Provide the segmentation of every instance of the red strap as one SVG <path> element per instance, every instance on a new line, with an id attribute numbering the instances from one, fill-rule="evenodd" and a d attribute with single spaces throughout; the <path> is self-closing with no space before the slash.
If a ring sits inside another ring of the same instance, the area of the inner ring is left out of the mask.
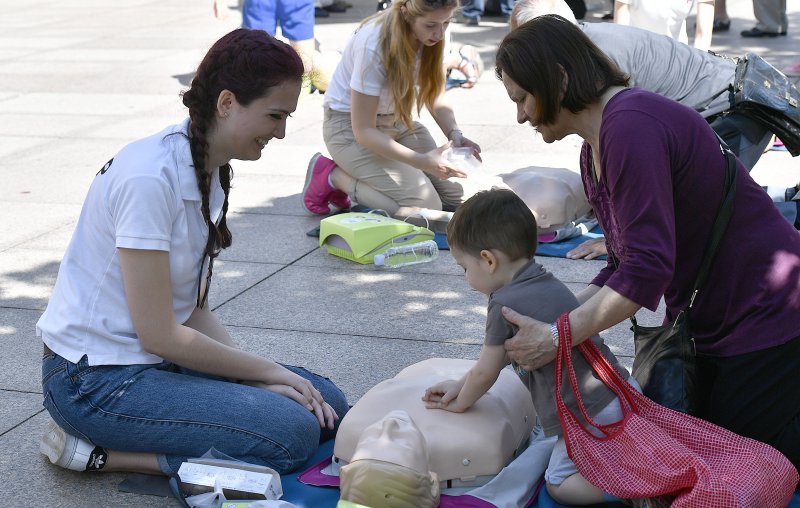
<path id="1" fill-rule="evenodd" d="M 575 397 L 580 412 L 590 427 L 594 427 L 605 434 L 609 434 L 608 430 L 618 430 L 617 426 L 599 424 L 590 417 L 584 405 L 572 363 L 571 353 L 572 347 L 572 336 L 568 313 L 563 313 L 557 321 L 559 340 L 556 361 L 556 403 L 563 429 L 566 423 L 563 417 L 570 415 L 588 435 L 593 435 L 576 417 L 574 413 L 566 406 L 562 396 L 563 369 L 566 368 L 566 373 L 568 377 L 571 390 Z M 579 351 L 583 354 L 589 364 L 602 380 L 619 398 L 623 415 L 623 419 L 637 408 L 635 390 L 610 363 L 591 340 L 587 339 L 578 346 Z"/>

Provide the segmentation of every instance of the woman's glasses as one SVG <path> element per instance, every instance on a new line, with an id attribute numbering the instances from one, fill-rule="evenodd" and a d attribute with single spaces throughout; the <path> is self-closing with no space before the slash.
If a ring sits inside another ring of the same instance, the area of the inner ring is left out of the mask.
<path id="1" fill-rule="evenodd" d="M 205 253 L 200 267 L 200 271 L 198 277 L 197 308 L 203 308 L 207 302 L 213 270 L 214 261 L 214 257 L 209 257 L 207 253 Z M 208 259 L 208 265 L 204 281 L 203 278 L 204 268 Z"/>

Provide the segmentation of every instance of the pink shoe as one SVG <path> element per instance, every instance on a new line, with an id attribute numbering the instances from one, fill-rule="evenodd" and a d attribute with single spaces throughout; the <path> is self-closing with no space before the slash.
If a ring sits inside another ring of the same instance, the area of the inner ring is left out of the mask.
<path id="1" fill-rule="evenodd" d="M 330 185 L 328 178 L 331 172 L 336 166 L 334 162 L 330 159 L 321 155 L 320 153 L 316 153 L 311 159 L 309 163 L 303 193 L 303 207 L 310 213 L 320 215 L 326 215 L 331 213 L 328 204 L 336 189 Z"/>
<path id="2" fill-rule="evenodd" d="M 783 72 L 788 75 L 800 75 L 800 61 L 796 63 L 786 68 L 785 68 Z"/>
<path id="3" fill-rule="evenodd" d="M 351 201 L 346 193 L 340 190 L 334 190 L 329 199 L 329 203 L 335 206 L 340 210 L 345 210 L 350 209 L 352 205 Z"/>

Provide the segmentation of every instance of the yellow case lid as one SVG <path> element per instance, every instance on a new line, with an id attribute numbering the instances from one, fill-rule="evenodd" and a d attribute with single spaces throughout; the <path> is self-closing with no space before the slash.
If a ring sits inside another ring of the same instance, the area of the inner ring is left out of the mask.
<path id="1" fill-rule="evenodd" d="M 428 232 L 432 239 L 434 235 L 430 230 L 396 219 L 375 213 L 352 212 L 334 215 L 323 219 L 320 223 L 320 246 L 325 245 L 327 239 L 334 235 L 341 237 L 348 245 L 355 258 L 360 258 L 372 251 L 379 246 L 396 237 L 414 232 L 424 233 Z"/>

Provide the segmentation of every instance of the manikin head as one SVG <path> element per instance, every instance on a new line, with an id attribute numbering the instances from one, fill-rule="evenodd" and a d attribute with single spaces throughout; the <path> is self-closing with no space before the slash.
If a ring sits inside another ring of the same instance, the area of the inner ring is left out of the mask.
<path id="1" fill-rule="evenodd" d="M 439 482 L 435 473 L 429 471 L 427 445 L 424 437 L 406 411 L 395 410 L 389 413 L 381 420 L 364 429 L 359 440 L 351 462 L 340 469 L 340 481 L 341 499 L 376 508 L 435 508 L 439 502 Z"/>

